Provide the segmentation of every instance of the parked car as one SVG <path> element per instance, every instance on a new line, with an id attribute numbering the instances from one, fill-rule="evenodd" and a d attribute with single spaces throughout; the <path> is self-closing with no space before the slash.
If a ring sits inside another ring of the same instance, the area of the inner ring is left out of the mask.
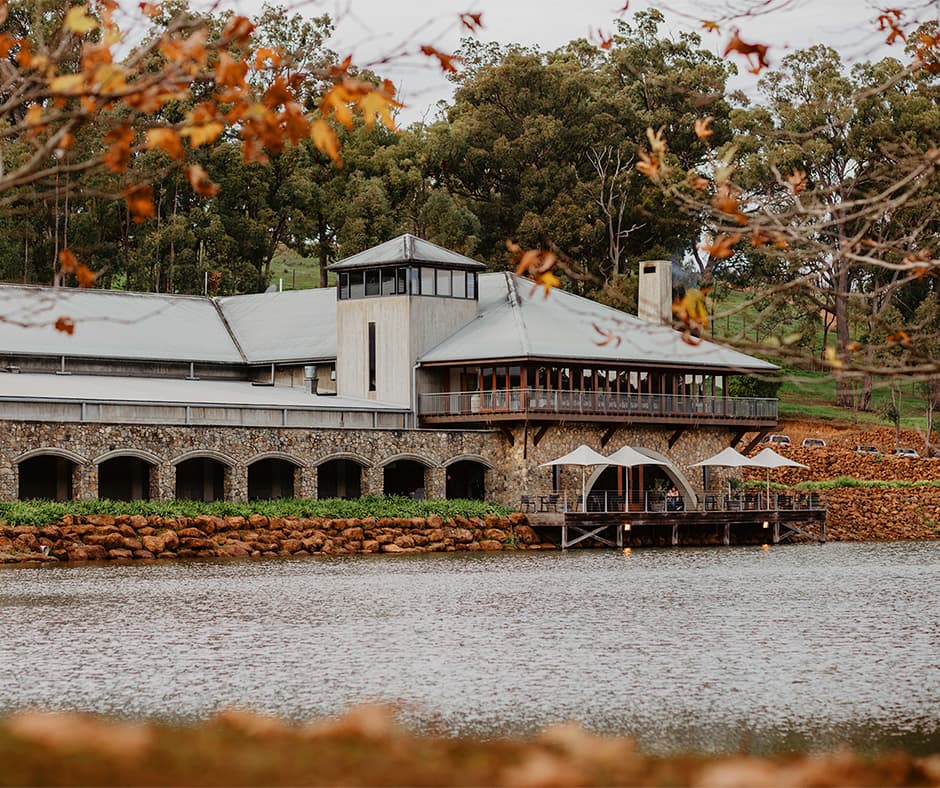
<path id="1" fill-rule="evenodd" d="M 770 434 L 764 439 L 764 443 L 785 446 L 790 446 L 791 444 L 790 436 L 783 434 Z"/>
<path id="2" fill-rule="evenodd" d="M 872 454 L 880 454 L 881 452 L 875 446 L 867 445 L 856 445 L 854 449 L 855 453 Z"/>
<path id="3" fill-rule="evenodd" d="M 826 441 L 822 439 L 818 438 L 805 438 L 802 442 L 802 447 L 807 448 L 811 448 L 826 447 Z"/>
<path id="4" fill-rule="evenodd" d="M 911 458 L 915 459 L 920 457 L 917 451 L 909 448 L 897 448 L 891 452 L 892 455 L 898 457 Z"/>

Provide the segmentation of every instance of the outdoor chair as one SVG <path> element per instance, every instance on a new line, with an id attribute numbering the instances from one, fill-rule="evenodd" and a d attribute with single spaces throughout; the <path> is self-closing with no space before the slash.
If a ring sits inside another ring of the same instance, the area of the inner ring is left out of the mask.
<path id="1" fill-rule="evenodd" d="M 535 502 L 529 495 L 522 495 L 520 499 L 520 508 L 522 512 L 531 512 L 535 511 L 536 507 Z"/>

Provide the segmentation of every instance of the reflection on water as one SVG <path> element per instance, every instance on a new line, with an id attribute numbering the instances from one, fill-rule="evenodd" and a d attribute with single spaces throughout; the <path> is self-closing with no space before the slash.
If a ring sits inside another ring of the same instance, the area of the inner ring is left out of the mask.
<path id="1" fill-rule="evenodd" d="M 575 719 L 597 731 L 634 734 L 648 750 L 777 750 L 830 748 L 845 742 L 866 748 L 904 747 L 940 751 L 940 592 L 937 587 L 940 542 L 706 549 L 465 554 L 13 569 L 0 571 L 0 662 L 6 669 L 0 688 L 0 712 L 24 707 L 75 708 L 111 714 L 194 719 L 234 704 L 304 720 L 341 711 L 351 704 L 380 698 L 397 702 L 414 726 L 461 734 L 491 735 L 528 732 L 559 720 Z"/>

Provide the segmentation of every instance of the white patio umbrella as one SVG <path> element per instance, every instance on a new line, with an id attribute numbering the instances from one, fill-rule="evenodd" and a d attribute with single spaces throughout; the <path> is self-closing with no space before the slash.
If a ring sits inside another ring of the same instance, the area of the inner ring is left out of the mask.
<path id="1" fill-rule="evenodd" d="M 640 465 L 668 465 L 665 461 L 659 460 L 639 451 L 628 445 L 627 444 L 605 459 L 608 464 L 621 466 L 631 468 Z M 630 474 L 627 474 L 626 495 L 626 503 L 625 508 L 629 511 L 630 491 Z"/>
<path id="2" fill-rule="evenodd" d="M 715 466 L 720 467 L 753 467 L 753 462 L 750 458 L 731 447 L 728 447 L 717 454 L 693 464 L 689 467 Z M 729 497 L 730 495 L 730 480 L 729 478 Z"/>
<path id="3" fill-rule="evenodd" d="M 796 467 L 808 469 L 808 466 L 790 459 L 779 454 L 772 449 L 767 447 L 750 459 L 753 467 L 764 467 L 766 470 L 766 490 L 769 502 L 770 492 L 770 470 L 782 467 Z"/>
<path id="4" fill-rule="evenodd" d="M 538 465 L 542 467 L 560 465 L 580 465 L 582 478 L 582 503 L 585 499 L 585 469 L 587 466 L 600 465 L 605 465 L 609 463 L 608 458 L 595 451 L 586 445 L 582 444 L 574 450 L 563 456 Z"/>

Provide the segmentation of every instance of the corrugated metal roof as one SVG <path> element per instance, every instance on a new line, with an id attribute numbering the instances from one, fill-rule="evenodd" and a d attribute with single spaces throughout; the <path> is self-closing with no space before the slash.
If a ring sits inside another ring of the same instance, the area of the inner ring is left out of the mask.
<path id="1" fill-rule="evenodd" d="M 222 314 L 248 363 L 331 360 L 336 358 L 336 288 L 316 289 L 234 296 L 216 299 Z"/>
<path id="2" fill-rule="evenodd" d="M 0 399 L 101 402 L 172 405 L 205 405 L 319 409 L 323 410 L 392 411 L 403 412 L 409 409 L 399 405 L 335 396 L 315 396 L 300 388 L 268 386 L 252 386 L 250 382 L 83 375 L 60 375 L 44 373 L 0 373 Z"/>
<path id="3" fill-rule="evenodd" d="M 212 301 L 206 298 L 174 295 L 134 293 L 88 289 L 35 287 L 3 285 L 0 289 L 0 353 L 159 361 L 190 361 L 237 364 L 243 363 L 242 357 L 220 318 Z M 64 315 L 76 323 L 72 335 L 54 329 L 55 321 Z"/>
<path id="4" fill-rule="evenodd" d="M 400 263 L 424 263 L 468 270 L 485 270 L 486 266 L 482 263 L 409 234 L 405 234 L 328 266 L 330 270 L 338 271 Z"/>
<path id="5" fill-rule="evenodd" d="M 731 369 L 746 371 L 772 371 L 775 365 L 709 341 L 693 345 L 683 341 L 680 333 L 667 326 L 657 325 L 560 289 L 553 289 L 548 297 L 530 281 L 507 272 L 480 276 L 480 316 L 421 357 L 421 363 L 433 363 L 520 358 L 554 359 Z"/>

